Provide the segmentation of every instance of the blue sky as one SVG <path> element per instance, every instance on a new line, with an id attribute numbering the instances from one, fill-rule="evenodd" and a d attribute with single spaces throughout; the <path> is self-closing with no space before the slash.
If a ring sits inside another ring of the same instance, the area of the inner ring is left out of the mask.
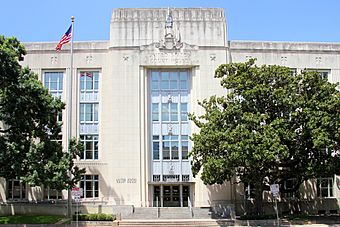
<path id="1" fill-rule="evenodd" d="M 155 1 L 147 0 L 96 0 L 2 0 L 0 6 L 0 35 L 14 36 L 25 42 L 48 41 L 58 41 L 70 24 L 70 18 L 73 14 L 76 18 L 75 31 L 75 41 L 96 40 L 109 40 L 109 26 L 112 8 L 179 7 L 217 7 L 225 9 L 227 19 L 229 40 L 253 40 L 286 41 L 329 42 L 340 42 L 340 0 L 159 0 Z"/>

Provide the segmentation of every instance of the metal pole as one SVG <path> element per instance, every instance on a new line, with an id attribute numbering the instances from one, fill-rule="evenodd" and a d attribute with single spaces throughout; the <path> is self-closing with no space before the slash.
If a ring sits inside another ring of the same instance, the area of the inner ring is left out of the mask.
<path id="1" fill-rule="evenodd" d="M 278 212 L 277 199 L 276 195 L 275 197 L 275 204 L 276 208 L 277 222 L 277 226 L 280 226 L 280 224 Z"/>
<path id="2" fill-rule="evenodd" d="M 70 152 L 69 145 L 71 139 L 71 135 L 72 127 L 71 129 L 72 117 L 72 90 L 73 70 L 73 47 L 74 27 L 74 16 L 71 17 L 72 27 L 71 45 L 70 56 L 70 70 L 69 85 L 68 104 L 68 134 L 67 143 L 66 148 L 67 146 L 67 152 Z M 69 186 L 68 191 L 68 213 L 68 217 L 72 217 L 72 202 L 71 189 Z M 71 170 L 69 170 L 69 177 L 71 180 Z"/>
<path id="3" fill-rule="evenodd" d="M 77 208 L 76 221 L 76 227 L 78 227 L 78 222 L 79 218 L 78 220 L 79 210 L 79 199 L 77 203 Z"/>

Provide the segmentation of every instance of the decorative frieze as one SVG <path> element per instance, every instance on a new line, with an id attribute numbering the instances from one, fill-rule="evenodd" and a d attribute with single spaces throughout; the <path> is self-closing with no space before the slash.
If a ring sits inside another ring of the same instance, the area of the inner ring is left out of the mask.
<path id="1" fill-rule="evenodd" d="M 86 63 L 89 64 L 93 63 L 93 56 L 92 55 L 88 55 L 87 57 L 86 55 Z"/>
<path id="2" fill-rule="evenodd" d="M 216 54 L 210 54 L 210 60 L 212 61 L 216 61 Z"/>
<path id="3" fill-rule="evenodd" d="M 51 64 L 57 64 L 58 62 L 58 57 L 56 56 L 52 56 L 50 60 Z"/>
<path id="4" fill-rule="evenodd" d="M 281 63 L 282 65 L 286 65 L 287 63 L 287 57 L 285 56 L 281 56 Z"/>

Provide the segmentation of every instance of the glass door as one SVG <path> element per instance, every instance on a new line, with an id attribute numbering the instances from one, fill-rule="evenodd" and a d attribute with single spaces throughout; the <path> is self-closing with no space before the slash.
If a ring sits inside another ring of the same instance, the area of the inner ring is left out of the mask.
<path id="1" fill-rule="evenodd" d="M 175 186 L 164 186 L 163 189 L 163 206 L 166 207 L 180 207 L 180 193 L 179 186 L 177 185 Z"/>
<path id="2" fill-rule="evenodd" d="M 183 194 L 182 192 L 183 198 L 183 205 L 184 207 L 188 207 L 188 200 L 190 196 L 189 197 L 190 193 L 189 186 L 183 186 Z"/>

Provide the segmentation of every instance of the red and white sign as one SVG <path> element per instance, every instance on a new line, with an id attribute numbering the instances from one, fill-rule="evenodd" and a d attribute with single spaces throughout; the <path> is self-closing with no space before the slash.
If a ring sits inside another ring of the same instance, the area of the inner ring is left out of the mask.
<path id="1" fill-rule="evenodd" d="M 78 187 L 74 187 L 76 188 L 72 188 L 72 197 L 82 197 L 83 195 L 83 189 Z"/>

